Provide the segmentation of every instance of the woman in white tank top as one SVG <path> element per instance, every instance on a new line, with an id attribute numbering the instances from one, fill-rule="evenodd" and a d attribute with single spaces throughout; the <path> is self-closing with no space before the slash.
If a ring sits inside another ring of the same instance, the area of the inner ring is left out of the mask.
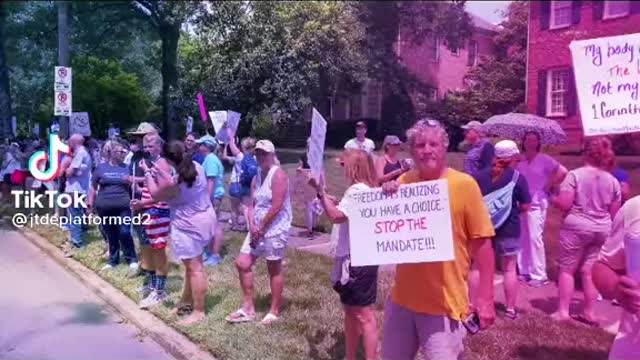
<path id="1" fill-rule="evenodd" d="M 251 321 L 255 320 L 255 310 L 253 300 L 253 266 L 258 258 L 265 257 L 270 277 L 272 299 L 270 311 L 262 320 L 262 324 L 267 325 L 279 320 L 284 282 L 282 262 L 286 252 L 287 239 L 292 219 L 292 213 L 287 174 L 278 166 L 274 145 L 269 140 L 261 140 L 256 143 L 255 152 L 259 167 L 258 173 L 252 183 L 251 200 L 247 212 L 249 231 L 236 261 L 236 266 L 239 272 L 241 285 L 243 293 L 243 303 L 240 308 L 228 316 L 226 320 L 233 323 Z"/>

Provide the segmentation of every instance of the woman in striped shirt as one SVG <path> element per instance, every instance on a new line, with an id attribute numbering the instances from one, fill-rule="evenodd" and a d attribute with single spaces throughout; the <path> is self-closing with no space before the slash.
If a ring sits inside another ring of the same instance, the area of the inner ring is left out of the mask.
<path id="1" fill-rule="evenodd" d="M 153 175 L 149 168 L 155 167 L 168 173 L 174 173 L 174 169 L 161 155 L 164 140 L 156 133 L 145 135 L 143 142 L 143 150 L 149 154 L 148 160 L 140 160 L 140 167 L 144 172 L 145 183 L 142 192 L 141 200 L 132 200 L 131 207 L 133 211 L 140 211 L 144 214 L 142 218 L 144 230 L 150 244 L 151 258 L 151 268 L 148 272 L 150 279 L 149 283 L 143 288 L 140 308 L 145 309 L 163 302 L 169 298 L 165 290 L 168 268 L 168 263 L 165 250 L 170 234 L 170 215 L 169 206 L 164 202 L 153 199 L 148 188 L 148 182 L 152 180 Z"/>

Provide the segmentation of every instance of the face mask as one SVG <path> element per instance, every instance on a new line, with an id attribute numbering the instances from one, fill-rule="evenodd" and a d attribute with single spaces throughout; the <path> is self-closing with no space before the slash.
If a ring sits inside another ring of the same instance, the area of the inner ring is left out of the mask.
<path id="1" fill-rule="evenodd" d="M 151 154 L 147 151 L 143 151 L 143 158 L 145 159 L 149 159 L 151 156 Z"/>

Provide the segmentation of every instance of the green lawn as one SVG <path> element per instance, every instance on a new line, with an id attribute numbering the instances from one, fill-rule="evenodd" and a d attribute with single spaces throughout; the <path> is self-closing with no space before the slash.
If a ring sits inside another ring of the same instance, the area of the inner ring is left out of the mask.
<path id="1" fill-rule="evenodd" d="M 220 359 L 344 359 L 344 339 L 342 329 L 342 310 L 336 294 L 332 290 L 329 279 L 331 260 L 322 256 L 290 249 L 285 266 L 287 276 L 283 321 L 270 328 L 261 328 L 254 324 L 228 325 L 223 318 L 240 305 L 240 291 L 236 272 L 233 262 L 243 238 L 241 234 L 229 233 L 226 238 L 227 255 L 223 264 L 209 270 L 209 284 L 206 302 L 208 316 L 205 322 L 195 327 L 178 329 Z M 494 327 L 466 340 L 465 360 L 536 359 L 578 360 L 589 359 L 606 359 L 612 336 L 602 330 L 569 323 L 555 323 L 542 313 L 531 312 L 514 321 L 505 321 L 499 317 Z M 106 263 L 100 257 L 104 244 L 94 228 L 87 249 L 79 253 L 75 258 L 96 272 Z M 110 272 L 99 274 L 131 298 L 137 301 L 135 290 L 139 285 L 140 279 L 131 280 L 126 277 L 127 267 L 121 266 Z M 258 316 L 264 316 L 269 306 L 268 278 L 265 265 L 262 261 L 256 268 L 256 291 Z M 346 187 L 339 166 L 329 159 L 326 168 L 330 192 L 339 196 Z M 553 257 L 559 220 L 557 213 L 552 212 L 549 218 L 546 239 L 550 266 L 553 270 Z M 179 298 L 183 277 L 181 266 L 172 265 L 168 285 L 168 290 L 174 303 Z M 60 247 L 66 235 L 56 227 L 42 227 L 34 230 Z M 382 310 L 382 306 L 392 282 L 390 275 L 384 272 L 380 278 L 378 310 Z M 155 314 L 172 326 L 176 326 L 176 319 L 170 316 L 171 304 L 152 310 Z M 631 158 L 621 163 L 631 171 L 632 179 L 640 180 L 640 172 L 636 167 L 637 161 Z M 302 203 L 294 197 L 296 224 L 303 221 Z M 581 159 L 573 157 L 559 157 L 570 169 L 579 165 Z M 459 168 L 462 154 L 451 154 L 450 161 L 452 166 Z M 378 311 L 378 317 L 382 325 L 382 311 Z M 634 193 L 638 194 L 638 187 L 634 186 Z M 291 173 L 293 166 L 286 166 Z"/>

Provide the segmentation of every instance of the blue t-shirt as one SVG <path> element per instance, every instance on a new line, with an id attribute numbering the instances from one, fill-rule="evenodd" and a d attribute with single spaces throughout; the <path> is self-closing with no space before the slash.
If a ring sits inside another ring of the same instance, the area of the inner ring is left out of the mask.
<path id="1" fill-rule="evenodd" d="M 130 197 L 130 187 L 126 179 L 130 173 L 129 167 L 125 163 L 117 167 L 105 162 L 98 165 L 94 171 L 92 177 L 93 186 L 98 190 L 94 206 L 98 209 L 106 210 L 107 209 L 125 209 L 129 207 Z"/>
<path id="2" fill-rule="evenodd" d="M 617 167 L 613 172 L 612 174 L 621 184 L 624 183 L 628 184 L 629 182 L 629 176 L 627 172 L 623 169 L 619 167 Z"/>
<path id="3" fill-rule="evenodd" d="M 531 202 L 527 181 L 524 176 L 520 173 L 513 192 L 512 205 L 512 209 L 510 214 L 506 221 L 496 230 L 496 238 L 503 238 L 520 237 L 520 224 L 519 217 L 520 213 L 519 204 L 527 204 Z M 514 172 L 513 168 L 506 168 L 501 176 L 497 179 L 495 183 L 492 180 L 492 168 L 486 168 L 478 173 L 475 178 L 481 190 L 483 196 L 502 188 L 509 184 L 513 178 Z"/>
<path id="4" fill-rule="evenodd" d="M 214 191 L 213 198 L 219 199 L 223 197 L 225 192 L 223 175 L 224 177 L 224 168 L 222 163 L 216 155 L 210 152 L 205 158 L 203 164 L 204 171 L 207 178 L 214 177 L 216 178 Z"/>
<path id="5" fill-rule="evenodd" d="M 492 166 L 495 150 L 494 145 L 486 139 L 483 139 L 475 145 L 469 149 L 464 159 L 464 172 L 475 177 L 480 172 Z"/>
<path id="6" fill-rule="evenodd" d="M 198 152 L 195 152 L 192 156 L 192 160 L 196 162 L 202 166 L 205 159 L 203 155 Z"/>

